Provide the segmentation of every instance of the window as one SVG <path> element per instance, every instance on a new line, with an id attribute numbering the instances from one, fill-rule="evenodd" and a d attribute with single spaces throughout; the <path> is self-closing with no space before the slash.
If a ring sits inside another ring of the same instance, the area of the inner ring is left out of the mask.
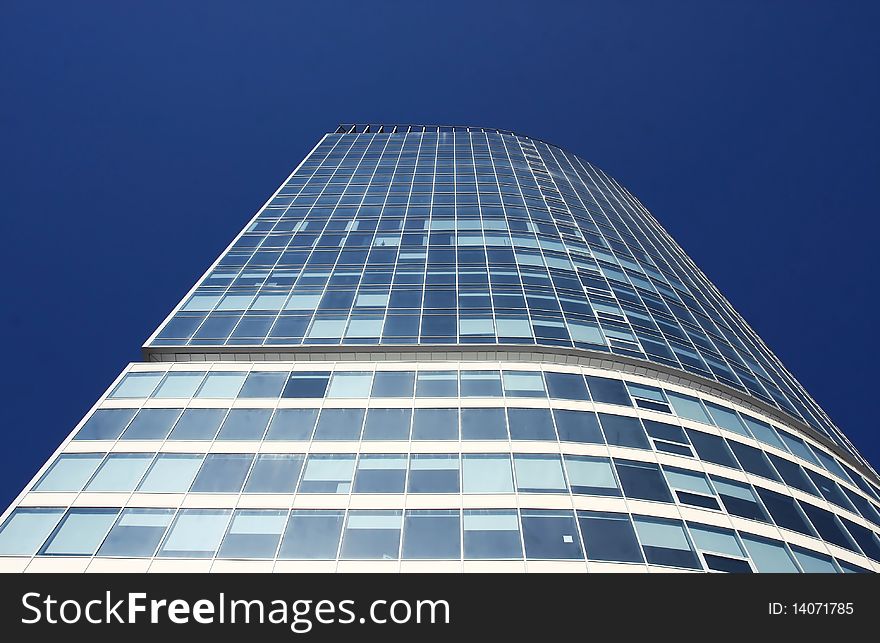
<path id="1" fill-rule="evenodd" d="M 805 470 L 808 476 L 819 490 L 822 496 L 831 503 L 848 510 L 852 509 L 836 482 L 826 477 L 811 470 Z"/>
<path id="2" fill-rule="evenodd" d="M 491 559 L 522 559 L 522 547 L 519 528 L 519 522 L 515 510 L 484 510 L 465 510 L 463 517 L 464 558 L 480 560 Z"/>
<path id="3" fill-rule="evenodd" d="M 778 430 L 777 433 L 791 453 L 797 457 L 801 458 L 813 464 L 820 466 L 818 460 L 810 449 L 803 440 L 788 433 L 786 431 Z"/>
<path id="4" fill-rule="evenodd" d="M 333 376 L 327 395 L 328 398 L 365 398 L 369 397 L 372 381 L 372 372 L 340 372 L 336 371 Z"/>
<path id="5" fill-rule="evenodd" d="M 513 480 L 510 459 L 508 455 L 483 454 L 465 454 L 463 458 L 462 468 L 463 488 L 464 493 L 511 493 L 513 489 Z"/>
<path id="6" fill-rule="evenodd" d="M 713 526 L 687 523 L 696 548 L 702 553 L 707 568 L 712 571 L 735 573 L 751 573 L 752 569 L 735 533 L 731 530 Z"/>
<path id="7" fill-rule="evenodd" d="M 634 522 L 636 531 L 643 548 L 646 560 L 649 564 L 700 569 L 701 565 L 689 542 L 681 521 L 643 516 L 634 516 Z"/>
<path id="8" fill-rule="evenodd" d="M 159 557 L 208 558 L 213 557 L 224 535 L 231 511 L 216 509 L 183 509 L 177 515 L 175 520 L 158 553 Z"/>
<path id="9" fill-rule="evenodd" d="M 558 455 L 518 454 L 514 455 L 514 466 L 517 484 L 517 491 L 535 493 L 563 493 L 567 491 L 567 487 L 561 461 Z"/>
<path id="10" fill-rule="evenodd" d="M 307 441 L 311 436 L 315 426 L 318 413 L 318 409 L 312 408 L 287 408 L 278 409 L 272 419 L 265 437 L 265 441 Z"/>
<path id="11" fill-rule="evenodd" d="M 316 372 L 304 371 L 294 371 L 290 376 L 283 388 L 282 397 L 287 399 L 294 398 L 303 399 L 318 398 L 324 398 L 330 377 L 330 373 L 323 371 Z"/>
<path id="12" fill-rule="evenodd" d="M 205 375 L 205 372 L 182 372 L 176 371 L 168 373 L 153 395 L 156 398 L 189 398 L 193 396 L 201 383 Z"/>
<path id="13" fill-rule="evenodd" d="M 763 452 L 758 449 L 738 442 L 734 440 L 727 440 L 728 444 L 734 453 L 744 471 L 772 480 L 779 481 L 779 477 Z"/>
<path id="14" fill-rule="evenodd" d="M 880 527 L 880 514 L 873 504 L 863 497 L 854 492 L 846 488 L 842 488 L 846 496 L 856 509 L 859 514 L 876 525 Z"/>
<path id="15" fill-rule="evenodd" d="M 97 409 L 77 433 L 75 440 L 116 440 L 133 417 L 136 411 L 132 409 Z"/>
<path id="16" fill-rule="evenodd" d="M 819 496 L 818 491 L 804 472 L 800 465 L 786 459 L 768 453 L 767 455 L 785 483 L 789 486 L 813 495 Z"/>
<path id="17" fill-rule="evenodd" d="M 372 559 L 397 560 L 400 542 L 402 516 L 400 511 L 363 511 L 353 510 L 349 512 L 342 543 L 340 559 Z"/>
<path id="18" fill-rule="evenodd" d="M 175 425 L 168 437 L 169 440 L 213 440 L 227 412 L 227 409 L 200 408 L 192 408 L 184 411 Z"/>
<path id="19" fill-rule="evenodd" d="M 632 406 L 631 398 L 622 380 L 620 380 L 591 376 L 586 376 L 587 381 L 592 399 L 596 402 L 626 406 Z"/>
<path id="20" fill-rule="evenodd" d="M 662 452 L 688 457 L 693 457 L 693 452 L 689 445 L 689 442 L 682 428 L 678 426 L 650 420 L 643 420 L 644 427 L 650 437 L 655 449 Z"/>
<path id="21" fill-rule="evenodd" d="M 545 372 L 545 377 L 550 398 L 578 401 L 589 401 L 590 398 L 583 375 L 577 374 L 549 372 Z"/>
<path id="22" fill-rule="evenodd" d="M 499 371 L 471 371 L 463 370 L 460 374 L 461 397 L 502 397 L 502 392 L 501 375 Z"/>
<path id="23" fill-rule="evenodd" d="M 29 556 L 35 553 L 55 527 L 64 513 L 62 509 L 19 507 L 14 510 L 0 528 L 0 556 Z"/>
<path id="24" fill-rule="evenodd" d="M 40 551 L 40 555 L 77 556 L 92 556 L 101 544 L 117 516 L 119 509 L 99 508 L 73 508 L 68 511 Z"/>
<path id="25" fill-rule="evenodd" d="M 174 510 L 168 509 L 129 508 L 124 509 L 97 552 L 97 556 L 116 557 L 150 557 L 154 554 L 174 515 Z"/>
<path id="26" fill-rule="evenodd" d="M 732 468 L 739 468 L 724 439 L 719 436 L 689 429 L 685 429 L 687 434 L 700 459 L 709 462 Z"/>
<path id="27" fill-rule="evenodd" d="M 615 465 L 618 477 L 625 496 L 629 498 L 665 502 L 673 501 L 664 478 L 660 471 L 659 466 L 653 463 L 625 460 L 615 460 Z"/>
<path id="28" fill-rule="evenodd" d="M 747 415 L 741 414 L 741 417 L 754 437 L 764 443 L 775 447 L 785 451 L 786 449 L 784 444 L 771 426 L 767 423 L 751 417 Z"/>
<path id="29" fill-rule="evenodd" d="M 865 555 L 880 563 L 880 536 L 878 536 L 871 530 L 863 526 L 857 524 L 845 518 L 838 517 Z M 851 547 L 846 548 L 851 549 Z"/>
<path id="30" fill-rule="evenodd" d="M 767 515 L 754 493 L 750 485 L 727 479 L 711 476 L 712 482 L 727 512 L 733 515 L 763 522 L 769 522 Z"/>
<path id="31" fill-rule="evenodd" d="M 93 474 L 103 459 L 105 454 L 95 453 L 91 454 L 86 453 L 82 454 L 61 454 L 32 489 L 36 491 L 80 491 Z"/>
<path id="32" fill-rule="evenodd" d="M 510 436 L 512 440 L 556 440 L 556 435 L 551 414 L 549 409 L 515 408 L 507 408 Z"/>
<path id="33" fill-rule="evenodd" d="M 591 412 L 553 409 L 553 414 L 560 441 L 601 444 L 605 441 L 601 432 L 596 414 Z"/>
<path id="34" fill-rule="evenodd" d="M 505 395 L 509 397 L 515 397 L 538 398 L 546 397 L 543 378 L 541 372 L 517 371 L 504 371 L 502 375 Z"/>
<path id="35" fill-rule="evenodd" d="M 205 456 L 205 460 L 194 481 L 191 489 L 193 493 L 207 492 L 216 493 L 220 492 L 231 493 L 240 493 L 243 484 L 254 458 L 254 454 L 225 454 L 211 453 Z"/>
<path id="36" fill-rule="evenodd" d="M 626 382 L 626 386 L 630 394 L 638 407 L 666 413 L 671 413 L 670 407 L 662 390 L 658 388 L 630 382 Z"/>
<path id="37" fill-rule="evenodd" d="M 275 398 L 279 397 L 289 374 L 285 372 L 263 371 L 252 371 L 248 375 L 238 395 L 239 398 Z"/>
<path id="38" fill-rule="evenodd" d="M 673 490 L 680 503 L 702 508 L 720 510 L 719 504 L 705 474 L 695 471 L 664 466 L 663 470 L 668 484 Z"/>
<path id="39" fill-rule="evenodd" d="M 838 569 L 831 557 L 820 553 L 792 545 L 791 550 L 797 562 L 805 573 L 838 573 Z"/>
<path id="40" fill-rule="evenodd" d="M 461 434 L 463 440 L 507 440 L 508 434 L 505 412 L 504 408 L 462 408 L 461 413 Z"/>
<path id="41" fill-rule="evenodd" d="M 181 413 L 181 409 L 168 409 L 146 408 L 140 410 L 131 422 L 121 437 L 122 440 L 163 440 L 169 433 L 173 425 Z"/>
<path id="42" fill-rule="evenodd" d="M 409 510 L 405 512 L 402 553 L 402 559 L 459 559 L 461 555 L 461 530 L 459 510 Z"/>
<path id="43" fill-rule="evenodd" d="M 336 558 L 342 529 L 344 515 L 344 511 L 320 510 L 293 510 L 291 514 L 285 530 L 278 556 L 281 559 L 295 559 L 332 560 Z"/>
<path id="44" fill-rule="evenodd" d="M 266 453 L 257 455 L 256 460 L 244 488 L 244 493 L 294 493 L 304 460 L 304 456 L 296 454 L 271 454 Z"/>
<path id="45" fill-rule="evenodd" d="M 635 417 L 615 415 L 604 413 L 599 413 L 599 419 L 607 441 L 608 445 L 646 449 L 650 449 L 650 445 L 640 421 Z"/>
<path id="46" fill-rule="evenodd" d="M 527 559 L 580 559 L 584 558 L 574 516 L 571 511 L 535 510 L 522 510 L 522 529 L 526 555 Z"/>
<path id="47" fill-rule="evenodd" d="M 353 491 L 357 493 L 403 493 L 406 481 L 407 455 L 371 454 L 362 454 L 358 462 Z"/>
<path id="48" fill-rule="evenodd" d="M 193 479 L 203 460 L 203 456 L 194 454 L 181 454 L 159 453 L 143 480 L 138 487 L 138 491 L 145 492 L 172 492 L 179 493 L 186 492 L 190 487 Z"/>
<path id="49" fill-rule="evenodd" d="M 276 550 L 287 520 L 287 511 L 251 510 L 236 510 L 233 516 L 226 534 L 218 553 L 219 558 L 267 559 L 274 558 Z"/>
<path id="50" fill-rule="evenodd" d="M 716 425 L 723 428 L 746 437 L 752 437 L 736 412 L 732 410 L 707 401 L 703 403 L 709 411 Z"/>
<path id="51" fill-rule="evenodd" d="M 148 398 L 165 374 L 164 372 L 130 372 L 124 376 L 122 380 L 109 395 L 110 398 Z"/>
<path id="52" fill-rule="evenodd" d="M 644 559 L 629 515 L 624 513 L 617 513 L 586 511 L 578 511 L 577 515 L 588 560 L 599 561 L 633 563 L 643 563 Z"/>
<path id="53" fill-rule="evenodd" d="M 355 463 L 355 456 L 350 454 L 311 454 L 308 458 L 298 493 L 349 493 L 351 486 Z"/>
<path id="54" fill-rule="evenodd" d="M 414 454 L 411 459 L 408 477 L 408 493 L 441 493 L 456 494 L 460 492 L 459 471 L 459 455 L 434 455 Z"/>
<path id="55" fill-rule="evenodd" d="M 711 425 L 711 421 L 701 401 L 697 398 L 666 390 L 666 394 L 668 399 L 676 414 L 680 417 Z"/>
<path id="56" fill-rule="evenodd" d="M 412 433 L 412 440 L 457 440 L 459 436 L 458 421 L 458 409 L 437 409 L 417 408 L 414 414 Z"/>
<path id="57" fill-rule="evenodd" d="M 570 455 L 564 455 L 564 461 L 567 474 L 572 493 L 587 495 L 610 496 L 617 496 L 621 495 L 610 460 L 606 458 Z"/>
<path id="58" fill-rule="evenodd" d="M 777 525 L 807 535 L 815 535 L 813 530 L 806 521 L 802 512 L 793 498 L 757 486 L 756 490 L 766 508 Z"/>
<path id="59" fill-rule="evenodd" d="M 363 440 L 367 441 L 378 440 L 409 440 L 412 410 L 400 408 L 371 408 L 367 410 L 366 421 L 363 434 Z"/>
<path id="60" fill-rule="evenodd" d="M 337 408 L 324 408 L 320 414 L 314 436 L 314 440 L 326 440 L 330 441 L 359 440 L 365 413 L 365 409 Z"/>
<path id="61" fill-rule="evenodd" d="M 799 571 L 783 544 L 777 541 L 749 534 L 740 533 L 740 537 L 754 564 L 758 571 L 762 573 L 795 573 Z"/>
<path id="62" fill-rule="evenodd" d="M 821 539 L 837 545 L 841 547 L 858 553 L 859 550 L 833 513 L 805 502 L 800 502 L 799 504 L 802 510 L 807 516 Z"/>
<path id="63" fill-rule="evenodd" d="M 153 453 L 110 453 L 84 490 L 92 492 L 129 492 L 134 490 L 153 459 Z"/>
<path id="64" fill-rule="evenodd" d="M 820 449 L 813 449 L 814 453 L 820 461 L 823 467 L 828 471 L 846 481 L 851 482 L 852 481 L 846 472 L 835 458 L 829 455 Z"/>
<path id="65" fill-rule="evenodd" d="M 458 377 L 456 371 L 421 371 L 417 373 L 416 393 L 416 397 L 420 398 L 431 397 L 437 398 L 458 397 Z"/>
<path id="66" fill-rule="evenodd" d="M 195 396 L 197 398 L 232 399 L 236 397 L 247 376 L 246 372 L 224 372 L 209 372 Z"/>
<path id="67" fill-rule="evenodd" d="M 235 408 L 230 410 L 217 436 L 217 440 L 260 440 L 265 432 L 272 413 L 272 409 L 247 409 Z"/>
<path id="68" fill-rule="evenodd" d="M 413 397 L 415 373 L 411 371 L 376 371 L 371 394 L 371 398 L 378 398 L 382 397 L 391 398 L 409 398 Z"/>

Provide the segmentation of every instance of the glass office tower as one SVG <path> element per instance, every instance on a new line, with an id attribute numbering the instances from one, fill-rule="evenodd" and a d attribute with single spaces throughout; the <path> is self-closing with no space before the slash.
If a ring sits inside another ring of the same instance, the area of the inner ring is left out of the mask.
<path id="1" fill-rule="evenodd" d="M 128 366 L 0 519 L 0 569 L 23 571 L 577 571 L 855 572 L 880 570 L 880 483 L 876 473 L 776 357 L 640 203 L 606 173 L 561 148 L 511 132 L 487 128 L 345 124 L 325 135 L 146 342 L 142 361 Z"/>

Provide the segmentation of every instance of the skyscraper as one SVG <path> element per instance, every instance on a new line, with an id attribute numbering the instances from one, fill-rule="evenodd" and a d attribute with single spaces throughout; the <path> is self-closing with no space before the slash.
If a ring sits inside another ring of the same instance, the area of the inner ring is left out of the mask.
<path id="1" fill-rule="evenodd" d="M 603 571 L 648 570 L 852 572 L 880 570 L 880 479 L 845 436 L 637 199 L 607 174 L 563 149 L 513 132 L 487 128 L 347 124 L 324 136 L 143 346 L 144 361 L 128 366 L 3 515 L 0 530 L 0 570 L 134 571 Z"/>

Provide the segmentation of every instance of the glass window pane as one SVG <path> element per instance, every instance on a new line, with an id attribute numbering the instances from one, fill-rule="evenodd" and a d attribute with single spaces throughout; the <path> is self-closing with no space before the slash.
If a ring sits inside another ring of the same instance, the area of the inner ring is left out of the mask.
<path id="1" fill-rule="evenodd" d="M 344 533 L 340 559 L 372 559 L 397 560 L 400 543 L 402 516 L 401 511 L 365 511 L 353 510 L 349 512 Z"/>
<path id="2" fill-rule="evenodd" d="M 209 372 L 197 393 L 196 398 L 232 399 L 237 396 L 248 373 L 242 372 L 220 372 Z"/>
<path id="3" fill-rule="evenodd" d="M 304 456 L 297 454 L 259 454 L 249 475 L 244 489 L 244 493 L 294 493 L 304 461 Z"/>
<path id="4" fill-rule="evenodd" d="M 362 454 L 358 462 L 353 491 L 355 493 L 403 493 L 405 487 L 407 466 L 407 455 L 379 454 Z"/>
<path id="5" fill-rule="evenodd" d="M 198 441 L 214 439 L 220 425 L 227 413 L 227 409 L 201 408 L 192 408 L 184 411 L 175 425 L 168 437 L 169 440 L 191 440 Z"/>
<path id="6" fill-rule="evenodd" d="M 233 516 L 224 539 L 218 553 L 218 558 L 273 559 L 287 521 L 287 511 L 277 510 L 236 510 Z"/>
<path id="7" fill-rule="evenodd" d="M 212 453 L 205 456 L 205 460 L 194 481 L 191 490 L 195 493 L 217 493 L 221 492 L 230 493 L 240 493 L 243 484 L 254 458 L 254 454 L 224 454 Z"/>
<path id="8" fill-rule="evenodd" d="M 677 416 L 708 424 L 712 423 L 704 407 L 699 399 L 671 391 L 665 390 L 666 394 Z"/>
<path id="9" fill-rule="evenodd" d="M 826 541 L 855 552 L 859 551 L 850 537 L 843 528 L 840 522 L 833 513 L 805 502 L 799 502 L 800 507 L 807 516 L 815 529 L 818 533 L 820 538 Z"/>
<path id="10" fill-rule="evenodd" d="M 619 513 L 579 511 L 577 513 L 586 552 L 587 559 L 597 561 L 642 563 L 644 561 L 629 514 Z"/>
<path id="11" fill-rule="evenodd" d="M 556 435 L 551 414 L 549 409 L 517 408 L 507 408 L 510 436 L 512 440 L 556 440 Z"/>
<path id="12" fill-rule="evenodd" d="M 305 441 L 310 439 L 315 426 L 319 410 L 315 408 L 288 408 L 276 410 L 264 440 L 271 441 L 281 440 L 298 441 Z"/>
<path id="13" fill-rule="evenodd" d="M 777 481 L 779 481 L 779 477 L 765 455 L 761 450 L 738 442 L 734 440 L 727 440 L 728 444 L 742 467 L 746 472 Z"/>
<path id="14" fill-rule="evenodd" d="M 97 556 L 115 557 L 149 557 L 153 556 L 175 513 L 173 509 L 128 508 L 123 510 L 115 524 L 97 552 Z"/>
<path id="15" fill-rule="evenodd" d="M 275 398 L 279 397 L 288 377 L 288 372 L 260 371 L 252 371 L 248 375 L 238 395 L 239 398 Z"/>
<path id="16" fill-rule="evenodd" d="M 124 376 L 122 380 L 114 389 L 109 396 L 111 398 L 148 398 L 165 374 L 164 372 L 130 372 Z"/>
<path id="17" fill-rule="evenodd" d="M 747 557 L 733 531 L 714 526 L 688 523 L 691 535 L 697 548 L 704 552 L 711 552 L 738 557 Z"/>
<path id="18" fill-rule="evenodd" d="M 596 414 L 591 412 L 569 410 L 553 409 L 553 414 L 560 441 L 600 444 L 604 443 Z"/>
<path id="19" fill-rule="evenodd" d="M 781 527 L 793 530 L 806 535 L 815 535 L 793 497 L 792 498 L 757 486 L 756 491 L 776 524 Z"/>
<path id="20" fill-rule="evenodd" d="M 466 371 L 461 371 L 460 377 L 461 397 L 502 397 L 502 393 L 501 375 L 499 371 Z"/>
<path id="21" fill-rule="evenodd" d="M 231 514 L 231 510 L 203 509 L 184 509 L 179 512 L 158 553 L 159 557 L 211 558 L 216 551 L 223 537 Z"/>
<path id="22" fill-rule="evenodd" d="M 857 524 L 846 518 L 838 517 L 836 518 L 841 521 L 848 532 L 852 537 L 865 555 L 874 560 L 880 562 L 880 537 L 874 532 L 866 527 Z M 848 549 L 855 551 L 851 546 L 844 546 Z"/>
<path id="23" fill-rule="evenodd" d="M 625 497 L 630 498 L 663 502 L 672 502 L 672 498 L 667 485 L 658 465 L 653 463 L 617 459 L 614 463 Z"/>
<path id="24" fill-rule="evenodd" d="M 459 469 L 459 455 L 434 454 L 413 454 L 410 461 L 410 467 L 408 477 L 408 493 L 447 493 L 456 494 L 460 492 Z"/>
<path id="25" fill-rule="evenodd" d="M 790 452 L 794 455 L 814 464 L 819 465 L 817 458 L 803 440 L 779 429 L 777 433 L 783 441 Z"/>
<path id="26" fill-rule="evenodd" d="M 631 398 L 623 382 L 620 380 L 591 376 L 586 376 L 587 381 L 592 399 L 596 402 L 626 406 L 632 406 Z"/>
<path id="27" fill-rule="evenodd" d="M 365 398 L 369 397 L 372 383 L 372 372 L 340 372 L 336 371 L 333 376 L 327 396 L 328 398 Z"/>
<path id="28" fill-rule="evenodd" d="M 153 453 L 110 453 L 95 475 L 86 487 L 86 491 L 98 492 L 111 491 L 134 491 L 154 457 Z"/>
<path id="29" fill-rule="evenodd" d="M 758 571 L 764 573 L 795 573 L 799 571 L 781 542 L 743 533 L 740 534 L 741 539 Z"/>
<path id="30" fill-rule="evenodd" d="M 768 523 L 768 516 L 749 485 L 735 481 L 712 476 L 711 480 L 728 513 L 738 516 Z"/>
<path id="31" fill-rule="evenodd" d="M 700 472 L 664 466 L 663 470 L 667 481 L 670 487 L 675 490 L 675 494 L 681 503 L 711 509 L 721 509 L 715 498 L 715 494 L 704 474 Z"/>
<path id="32" fill-rule="evenodd" d="M 627 416 L 614 415 L 605 413 L 599 413 L 599 418 L 606 440 L 609 445 L 628 447 L 642 449 L 650 449 L 650 445 L 642 425 L 638 418 Z"/>
<path id="33" fill-rule="evenodd" d="M 97 409 L 75 436 L 74 440 L 116 440 L 136 413 L 136 409 Z"/>
<path id="34" fill-rule="evenodd" d="M 848 510 L 852 510 L 852 508 L 838 486 L 836 482 L 827 477 L 810 470 L 806 470 L 807 475 L 819 490 L 822 496 L 830 502 Z"/>
<path id="35" fill-rule="evenodd" d="M 336 558 L 343 523 L 344 511 L 312 510 L 294 510 L 289 519 L 278 555 L 279 559 L 297 559 L 332 560 Z"/>
<path id="36" fill-rule="evenodd" d="M 387 440 L 409 440 L 412 410 L 401 408 L 372 408 L 367 410 L 367 415 L 362 439 L 366 441 Z"/>
<path id="37" fill-rule="evenodd" d="M 105 456 L 100 453 L 90 454 L 61 454 L 32 489 L 35 491 L 80 491 L 93 474 Z"/>
<path id="38" fill-rule="evenodd" d="M 153 395 L 156 398 L 189 398 L 193 396 L 205 376 L 205 372 L 184 372 L 176 371 L 169 373 L 161 383 Z"/>
<path id="39" fill-rule="evenodd" d="M 687 434 L 697 453 L 700 458 L 705 461 L 737 469 L 739 468 L 724 439 L 719 436 L 689 429 L 686 429 Z"/>
<path id="40" fill-rule="evenodd" d="M 146 408 L 140 410 L 128 426 L 120 439 L 125 440 L 162 440 L 166 438 L 175 422 L 182 413 L 182 409 L 170 409 Z"/>
<path id="41" fill-rule="evenodd" d="M 457 440 L 459 436 L 459 428 L 458 409 L 435 409 L 417 408 L 414 413 L 412 435 L 412 440 Z"/>
<path id="42" fill-rule="evenodd" d="M 464 493 L 509 493 L 513 491 L 513 480 L 510 459 L 508 455 L 481 454 L 467 454 L 463 457 L 462 472 Z"/>
<path id="43" fill-rule="evenodd" d="M 294 371 L 290 376 L 283 389 L 282 397 L 289 399 L 293 398 L 302 399 L 320 399 L 324 397 L 327 389 L 330 377 L 330 373 L 326 371 Z"/>
<path id="44" fill-rule="evenodd" d="M 681 521 L 641 516 L 634 516 L 634 524 L 648 563 L 652 564 L 700 569 L 701 565 L 691 546 L 683 527 Z"/>
<path id="45" fill-rule="evenodd" d="M 459 510 L 408 510 L 405 515 L 402 554 L 402 559 L 459 559 L 461 555 L 461 530 Z"/>
<path id="46" fill-rule="evenodd" d="M 522 510 L 522 529 L 527 559 L 583 559 L 583 553 L 573 512 L 569 511 L 534 510 Z"/>
<path id="47" fill-rule="evenodd" d="M 831 557 L 821 553 L 795 546 L 791 546 L 791 550 L 795 557 L 798 563 L 805 573 L 839 573 L 838 569 Z"/>
<path id="48" fill-rule="evenodd" d="M 413 371 L 377 371 L 374 378 L 371 397 L 375 398 L 379 397 L 396 398 L 409 398 L 413 397 L 415 374 Z"/>
<path id="49" fill-rule="evenodd" d="M 351 454 L 311 454 L 308 458 L 298 491 L 300 493 L 349 493 L 353 476 L 355 463 L 355 456 Z"/>
<path id="50" fill-rule="evenodd" d="M 771 426 L 764 422 L 751 417 L 747 415 L 741 414 L 741 417 L 755 438 L 764 443 L 775 447 L 785 451 L 786 449 L 784 444 Z"/>
<path id="51" fill-rule="evenodd" d="M 502 375 L 505 395 L 511 397 L 541 398 L 546 397 L 543 378 L 541 372 L 520 371 L 504 371 Z"/>
<path id="52" fill-rule="evenodd" d="M 265 432 L 273 410 L 264 408 L 252 409 L 234 408 L 229 411 L 217 436 L 217 440 L 260 440 Z"/>
<path id="53" fill-rule="evenodd" d="M 517 485 L 517 491 L 522 492 L 545 493 L 563 493 L 567 491 L 567 487 L 559 455 L 515 454 L 514 463 Z"/>
<path id="54" fill-rule="evenodd" d="M 188 490 L 196 473 L 201 466 L 204 456 L 193 454 L 173 454 L 161 453 L 157 456 L 144 479 L 138 487 L 138 491 L 147 492 L 184 492 Z"/>
<path id="55" fill-rule="evenodd" d="M 747 437 L 752 437 L 740 419 L 737 413 L 732 410 L 707 401 L 704 403 L 712 417 L 716 425 L 720 427 Z"/>
<path id="56" fill-rule="evenodd" d="M 587 456 L 565 455 L 564 459 L 567 474 L 572 493 L 588 495 L 613 496 L 620 496 L 621 494 L 610 460 L 605 458 Z"/>
<path id="57" fill-rule="evenodd" d="M 503 408 L 462 408 L 461 413 L 461 431 L 463 440 L 504 440 L 508 439 L 506 416 Z"/>
<path id="58" fill-rule="evenodd" d="M 332 441 L 349 440 L 359 440 L 365 413 L 365 409 L 335 408 L 324 408 L 320 414 L 314 436 L 314 440 L 328 440 Z"/>
<path id="59" fill-rule="evenodd" d="M 35 553 L 55 527 L 63 514 L 63 509 L 37 508 L 20 508 L 13 511 L 0 528 L 0 556 L 29 556 Z"/>
<path id="60" fill-rule="evenodd" d="M 416 397 L 422 398 L 427 397 L 458 397 L 458 375 L 456 371 L 421 371 L 417 373 L 416 393 Z"/>
<path id="61" fill-rule="evenodd" d="M 561 399 L 579 401 L 589 401 L 590 398 L 583 375 L 577 374 L 548 372 L 544 373 L 550 398 L 555 399 Z"/>
<path id="62" fill-rule="evenodd" d="M 90 508 L 86 509 L 73 508 L 69 510 L 41 550 L 39 555 L 86 556 L 90 556 L 97 550 L 117 516 L 119 509 Z"/>
<path id="63" fill-rule="evenodd" d="M 522 547 L 519 528 L 519 522 L 515 510 L 464 510 L 463 522 L 464 559 L 522 559 Z"/>

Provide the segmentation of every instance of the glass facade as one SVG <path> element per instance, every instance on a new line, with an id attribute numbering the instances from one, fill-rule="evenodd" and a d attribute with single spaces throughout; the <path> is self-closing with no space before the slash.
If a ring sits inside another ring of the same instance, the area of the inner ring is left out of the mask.
<path id="1" fill-rule="evenodd" d="M 549 570 L 614 571 L 626 567 L 728 572 L 880 570 L 880 491 L 874 470 L 639 202 L 605 173 L 558 147 L 502 130 L 459 127 L 345 125 L 326 135 L 147 341 L 144 362 L 128 366 L 3 516 L 0 526 L 0 568 L 19 571 L 132 569 L 144 571 L 253 569 L 258 570 Z"/>

